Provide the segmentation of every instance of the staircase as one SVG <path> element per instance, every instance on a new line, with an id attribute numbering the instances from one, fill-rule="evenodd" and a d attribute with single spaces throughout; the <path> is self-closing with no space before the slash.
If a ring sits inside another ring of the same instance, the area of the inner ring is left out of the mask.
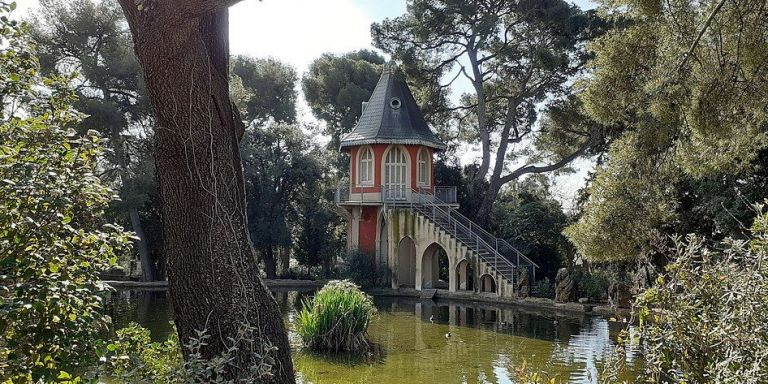
<path id="1" fill-rule="evenodd" d="M 526 268 L 531 275 L 531 281 L 535 281 L 535 270 L 539 266 L 503 239 L 497 238 L 456 210 L 455 206 L 444 202 L 428 189 L 414 190 L 410 191 L 410 198 L 402 200 L 403 191 L 382 191 L 382 197 L 385 207 L 407 207 L 428 219 L 441 229 L 475 253 L 481 261 L 490 267 L 500 275 L 514 285 L 516 280 L 515 273 L 517 269 Z M 394 195 L 398 198 L 387 198 Z"/>

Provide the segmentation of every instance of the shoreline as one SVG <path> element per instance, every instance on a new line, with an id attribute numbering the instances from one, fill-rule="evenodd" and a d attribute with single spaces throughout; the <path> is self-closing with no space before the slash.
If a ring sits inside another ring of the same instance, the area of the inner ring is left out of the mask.
<path id="1" fill-rule="evenodd" d="M 604 317 L 614 316 L 618 317 L 629 317 L 630 308 L 614 308 L 603 303 L 557 303 L 553 299 L 532 297 L 524 298 L 508 298 L 489 293 L 465 292 L 453 292 L 443 289 L 437 289 L 433 298 L 470 302 L 509 305 L 535 309 L 541 309 L 559 311 L 577 314 L 594 315 Z M 263 279 L 268 288 L 288 289 L 303 289 L 307 290 L 318 289 L 327 284 L 325 280 Z M 101 282 L 115 289 L 162 290 L 168 289 L 168 281 L 147 282 L 104 280 Z M 421 292 L 414 289 L 404 288 L 397 289 L 385 288 L 373 288 L 363 290 L 371 296 L 420 298 Z"/>

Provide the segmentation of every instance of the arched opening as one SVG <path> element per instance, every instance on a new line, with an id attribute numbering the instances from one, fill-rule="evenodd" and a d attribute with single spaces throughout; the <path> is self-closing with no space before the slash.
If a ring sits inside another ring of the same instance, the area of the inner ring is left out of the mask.
<path id="1" fill-rule="evenodd" d="M 421 148 L 418 153 L 417 166 L 417 176 L 418 186 L 426 188 L 430 187 L 431 181 L 431 158 L 429 150 L 426 148 Z"/>
<path id="2" fill-rule="evenodd" d="M 494 279 L 491 275 L 487 274 L 484 274 L 480 279 L 480 291 L 483 292 L 488 292 L 495 293 L 496 291 L 496 283 Z"/>
<path id="3" fill-rule="evenodd" d="M 421 272 L 422 276 L 421 287 L 424 289 L 448 289 L 450 268 L 447 252 L 438 243 L 432 243 L 425 251 L 421 260 Z"/>
<path id="4" fill-rule="evenodd" d="M 399 243 L 397 248 L 398 252 L 397 258 L 398 262 L 398 267 L 397 282 L 399 287 L 415 287 L 416 263 L 416 250 L 415 245 L 412 239 L 408 237 L 404 237 Z"/>
<path id="5" fill-rule="evenodd" d="M 390 278 L 388 264 L 389 264 L 388 255 L 388 227 L 386 221 L 382 215 L 379 225 L 379 230 L 378 239 L 379 239 L 378 250 L 377 271 L 387 272 L 379 275 L 380 283 L 383 284 L 388 284 Z"/>
<path id="6" fill-rule="evenodd" d="M 474 291 L 474 272 L 468 260 L 465 259 L 458 263 L 457 268 L 457 290 L 461 290 Z"/>
<path id="7" fill-rule="evenodd" d="M 363 186 L 370 186 L 374 184 L 374 154 L 371 147 L 367 146 L 360 149 L 357 169 L 358 175 L 358 185 Z"/>
<path id="8" fill-rule="evenodd" d="M 392 146 L 386 154 L 384 165 L 384 178 L 385 198 L 392 200 L 401 200 L 406 198 L 407 194 L 407 181 L 408 169 L 407 164 L 406 151 L 399 146 Z"/>

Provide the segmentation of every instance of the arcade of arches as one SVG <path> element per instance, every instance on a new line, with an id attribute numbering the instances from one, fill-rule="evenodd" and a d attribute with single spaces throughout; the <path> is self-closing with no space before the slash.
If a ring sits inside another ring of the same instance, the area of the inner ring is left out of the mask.
<path id="1" fill-rule="evenodd" d="M 500 279 L 489 267 L 478 261 L 472 252 L 455 239 L 438 228 L 426 218 L 407 209 L 390 208 L 382 211 L 380 219 L 382 223 L 377 245 L 381 246 L 377 254 L 379 260 L 388 264 L 388 284 L 394 289 L 402 288 L 427 289 L 446 289 L 450 291 L 463 291 L 493 293 L 499 296 L 513 288 L 504 279 Z"/>

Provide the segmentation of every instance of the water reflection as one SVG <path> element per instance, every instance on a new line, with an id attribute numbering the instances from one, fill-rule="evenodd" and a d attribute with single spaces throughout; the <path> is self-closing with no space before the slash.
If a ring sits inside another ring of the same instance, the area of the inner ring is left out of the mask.
<path id="1" fill-rule="evenodd" d="M 525 362 L 532 370 L 544 370 L 556 375 L 557 379 L 574 383 L 594 383 L 601 364 L 622 326 L 600 318 L 532 310 L 518 307 L 447 301 L 424 301 L 402 298 L 375 298 L 379 314 L 369 327 L 369 337 L 385 351 L 381 357 L 369 359 L 358 356 L 338 356 L 331 358 L 301 350 L 297 336 L 292 329 L 293 319 L 303 300 L 311 295 L 311 291 L 287 291 L 277 290 L 275 297 L 289 327 L 299 379 L 305 383 L 370 383 L 383 384 L 406 383 L 515 383 L 514 369 Z M 119 291 L 108 300 L 118 326 L 135 321 L 151 329 L 153 339 L 162 339 L 168 336 L 172 314 L 166 291 Z M 627 351 L 627 361 L 638 370 L 640 362 L 636 348 Z"/>

